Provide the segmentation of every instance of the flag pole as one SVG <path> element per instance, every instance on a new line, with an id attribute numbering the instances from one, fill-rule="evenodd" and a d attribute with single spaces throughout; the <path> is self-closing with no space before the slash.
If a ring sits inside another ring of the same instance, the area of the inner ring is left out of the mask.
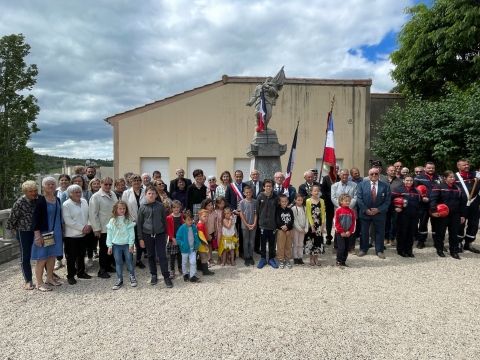
<path id="1" fill-rule="evenodd" d="M 328 113 L 327 120 L 327 129 L 325 139 L 324 148 L 324 152 L 325 150 L 327 139 L 328 125 L 328 121 L 330 121 L 331 114 L 332 114 L 335 101 L 335 94 L 334 94 L 332 99 L 331 102 L 330 112 Z M 321 166 L 319 178 L 318 179 L 320 183 L 321 181 L 323 172 L 324 162 L 324 158 L 322 154 L 322 164 Z"/>

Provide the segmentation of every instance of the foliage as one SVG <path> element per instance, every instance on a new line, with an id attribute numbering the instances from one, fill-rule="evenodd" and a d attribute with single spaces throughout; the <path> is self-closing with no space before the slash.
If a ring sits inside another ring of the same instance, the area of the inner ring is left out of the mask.
<path id="1" fill-rule="evenodd" d="M 25 43 L 23 34 L 10 35 L 0 38 L 0 163 L 0 209 L 11 205 L 16 195 L 15 190 L 21 182 L 33 172 L 34 166 L 34 151 L 26 146 L 31 134 L 38 131 L 35 121 L 40 109 L 34 96 L 26 93 L 35 85 L 38 72 L 36 65 L 27 65 L 25 59 L 30 51 L 30 46 Z"/>
<path id="2" fill-rule="evenodd" d="M 446 88 L 446 95 L 436 100 L 422 100 L 417 97 L 407 97 L 404 107 L 396 105 L 387 110 L 383 118 L 382 125 L 378 130 L 377 139 L 371 148 L 375 153 L 391 163 L 400 159 L 411 169 L 415 166 L 422 165 L 427 161 L 434 161 L 439 171 L 450 169 L 456 169 L 456 161 L 461 158 L 468 158 L 473 165 L 480 166 L 480 82 L 478 82 L 465 91 L 451 86 Z"/>
<path id="3" fill-rule="evenodd" d="M 80 165 L 85 166 L 85 159 L 59 157 L 47 155 L 35 154 L 35 173 L 47 174 L 60 171 L 59 169 L 62 169 L 65 160 L 67 166 L 73 166 Z M 113 161 L 107 160 L 94 159 L 93 161 L 99 166 L 104 166 L 109 167 L 113 166 Z"/>
<path id="4" fill-rule="evenodd" d="M 410 21 L 405 24 L 399 35 L 399 49 L 391 53 L 391 60 L 396 67 L 392 72 L 392 77 L 398 84 L 396 90 L 401 92 L 414 94 L 423 98 L 437 97 L 445 94 L 446 89 L 445 85 L 450 83 L 462 89 L 468 88 L 472 82 L 480 79 L 480 6 L 478 0 L 437 0 L 430 9 L 421 3 L 406 10 L 412 16 Z"/>

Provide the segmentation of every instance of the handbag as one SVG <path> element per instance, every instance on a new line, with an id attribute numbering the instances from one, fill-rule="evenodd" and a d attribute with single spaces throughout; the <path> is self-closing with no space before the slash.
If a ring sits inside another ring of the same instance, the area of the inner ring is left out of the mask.
<path id="1" fill-rule="evenodd" d="M 55 245 L 54 231 L 56 219 L 58 203 L 57 202 L 58 200 L 56 199 L 56 203 L 55 210 L 54 219 L 52 227 L 52 230 L 41 234 L 42 237 L 44 242 L 43 245 L 43 247 L 48 247 L 54 245 Z"/>

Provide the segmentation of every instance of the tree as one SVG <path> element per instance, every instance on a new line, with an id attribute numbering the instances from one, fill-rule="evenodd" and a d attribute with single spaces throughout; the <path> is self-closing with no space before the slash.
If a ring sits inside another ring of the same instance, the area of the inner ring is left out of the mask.
<path id="1" fill-rule="evenodd" d="M 422 100 L 418 97 L 407 97 L 404 106 L 394 105 L 384 115 L 382 124 L 372 148 L 375 153 L 391 163 L 400 159 L 410 168 L 414 166 L 422 165 L 427 161 L 435 161 L 438 170 L 456 169 L 456 161 L 461 158 L 468 158 L 473 165 L 480 165 L 480 81 L 466 90 L 462 90 L 452 86 L 446 87 L 446 95 L 438 99 Z"/>
<path id="2" fill-rule="evenodd" d="M 405 24 L 399 35 L 399 49 L 391 53 L 391 60 L 396 67 L 392 72 L 392 78 L 398 83 L 396 90 L 405 93 L 411 93 L 425 98 L 438 97 L 445 93 L 445 85 L 451 83 L 462 89 L 468 88 L 473 81 L 480 79 L 480 5 L 478 0 L 437 0 L 430 9 L 422 3 L 406 10 L 412 16 L 410 21 Z"/>
<path id="3" fill-rule="evenodd" d="M 35 121 L 39 111 L 36 98 L 26 92 L 35 86 L 38 71 L 35 64 L 27 65 L 25 59 L 30 51 L 30 46 L 25 43 L 23 34 L 0 37 L 0 163 L 0 208 L 5 208 L 12 204 L 16 196 L 16 190 L 21 182 L 33 172 L 34 166 L 34 155 L 33 150 L 27 147 L 27 143 L 32 133 L 39 131 Z"/>

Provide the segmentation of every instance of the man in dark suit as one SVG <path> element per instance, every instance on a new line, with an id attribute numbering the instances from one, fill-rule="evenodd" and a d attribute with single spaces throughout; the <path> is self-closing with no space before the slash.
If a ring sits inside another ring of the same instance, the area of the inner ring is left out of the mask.
<path id="1" fill-rule="evenodd" d="M 285 180 L 285 175 L 281 172 L 276 172 L 274 175 L 274 180 L 275 184 L 273 190 L 274 193 L 278 196 L 281 194 L 287 195 L 289 204 L 291 204 L 294 202 L 296 194 L 296 188 L 291 185 L 288 186 L 288 189 L 284 188 L 283 184 Z"/>
<path id="2" fill-rule="evenodd" d="M 244 197 L 243 191 L 243 187 L 247 185 L 243 180 L 243 172 L 240 170 L 236 170 L 234 174 L 234 179 L 235 181 L 227 186 L 225 196 L 226 201 L 236 216 L 240 214 L 237 212 L 238 204 Z M 243 255 L 243 236 L 241 228 L 241 220 L 240 216 L 237 216 L 236 225 L 237 232 L 239 237 L 239 253 L 242 258 Z"/>
<path id="3" fill-rule="evenodd" d="M 369 233 L 370 225 L 373 224 L 375 229 L 375 249 L 378 257 L 384 260 L 384 243 L 386 215 L 391 201 L 391 193 L 389 185 L 379 180 L 380 171 L 376 168 L 371 168 L 368 173 L 369 180 L 365 180 L 357 185 L 357 203 L 359 207 L 359 212 L 358 216 L 361 223 L 362 232 L 361 236 L 360 249 L 358 256 L 365 256 L 369 247 Z"/>
<path id="4" fill-rule="evenodd" d="M 315 181 L 314 180 L 314 174 L 311 170 L 307 170 L 304 174 L 305 183 L 301 184 L 298 189 L 298 193 L 302 195 L 304 199 L 305 200 L 311 196 L 311 190 L 314 184 L 315 185 L 319 185 L 319 183 Z"/>
<path id="5" fill-rule="evenodd" d="M 172 194 L 178 190 L 177 183 L 178 179 L 183 179 L 185 182 L 185 187 L 187 190 L 191 184 L 192 186 L 192 182 L 190 179 L 186 178 L 184 178 L 185 172 L 183 169 L 177 169 L 176 172 L 177 178 L 170 181 L 170 185 L 168 191 Z"/>
<path id="6" fill-rule="evenodd" d="M 263 182 L 259 180 L 260 174 L 258 170 L 254 169 L 252 170 L 251 171 L 250 176 L 251 180 L 246 183 L 252 188 L 253 192 L 253 198 L 257 200 L 257 196 L 263 191 Z M 258 225 L 256 228 L 255 240 L 254 245 L 254 251 L 258 254 L 260 254 L 261 237 L 260 228 Z"/>

